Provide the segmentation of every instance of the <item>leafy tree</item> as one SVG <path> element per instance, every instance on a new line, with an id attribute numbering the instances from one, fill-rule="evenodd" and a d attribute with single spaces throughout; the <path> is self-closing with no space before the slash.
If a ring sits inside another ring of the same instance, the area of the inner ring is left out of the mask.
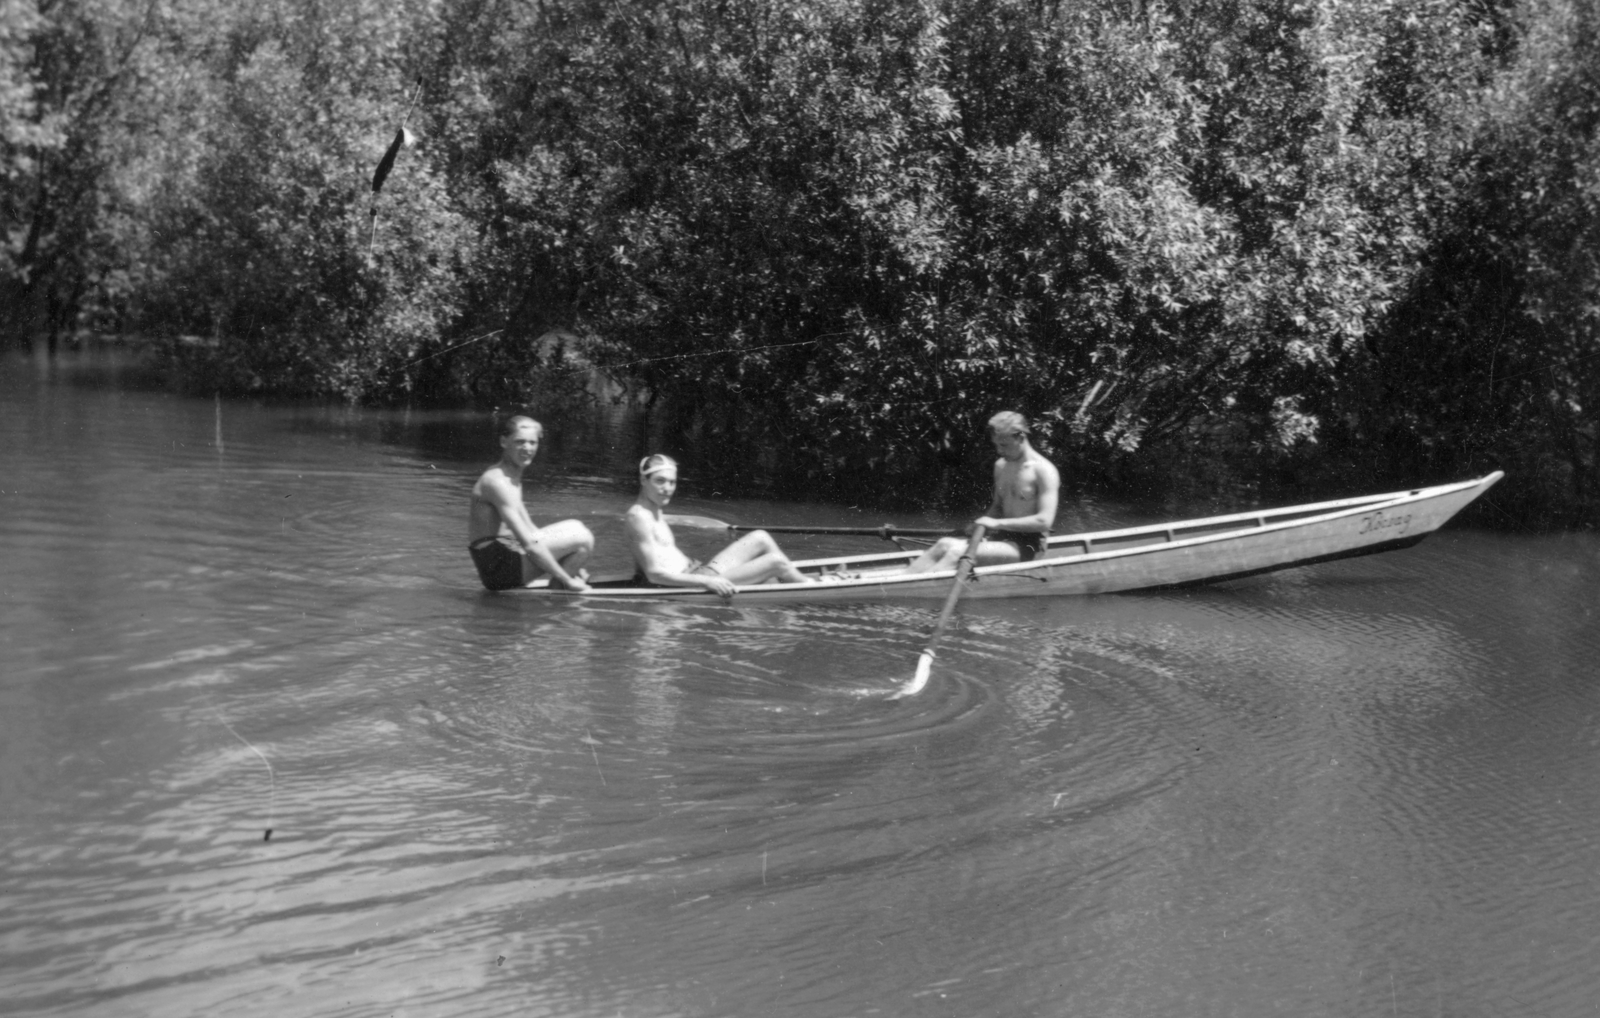
<path id="1" fill-rule="evenodd" d="M 1519 483 L 1496 501 L 1523 519 L 1594 525 L 1600 518 L 1595 476 L 1595 409 L 1600 399 L 1599 268 L 1595 252 L 1600 230 L 1600 39 L 1592 6 L 1563 0 L 1540 0 L 1523 5 L 1509 26 L 1511 61 L 1489 83 L 1450 161 L 1457 183 L 1436 211 L 1422 270 L 1384 334 L 1375 341 L 1364 396 L 1347 407 L 1354 425 L 1348 446 L 1384 448 L 1384 465 L 1392 473 L 1447 475 L 1499 465 L 1517 473 Z"/>
<path id="2" fill-rule="evenodd" d="M 555 303 L 633 383 L 683 409 L 709 454 L 743 464 L 752 448 L 781 448 L 796 479 L 879 476 L 886 487 L 934 462 L 968 475 L 979 423 L 1001 401 L 1039 417 L 1057 450 L 1104 462 L 1210 438 L 1257 451 L 1291 448 L 1315 437 L 1345 368 L 1410 279 L 1428 205 L 1451 180 L 1432 169 L 1463 80 L 1479 73 L 1478 27 L 1469 16 L 1434 4 L 1422 40 L 1406 37 L 1420 7 L 1351 12 L 1268 0 L 1193 5 L 1182 15 L 1153 7 L 1132 19 L 1122 3 L 1051 7 L 1013 1 L 717 4 L 667 0 L 646 5 L 571 5 L 509 76 L 502 116 L 492 165 L 490 211 L 513 265 L 545 265 Z M 1425 71 L 1404 82 L 1385 53 L 1403 44 L 1428 51 Z"/>
<path id="3" fill-rule="evenodd" d="M 193 122 L 198 138 L 183 186 L 166 192 L 153 211 L 162 238 L 150 254 L 163 268 L 148 290 L 145 315 L 170 334 L 204 337 L 207 343 L 175 342 L 173 352 L 195 380 L 212 387 L 336 394 L 348 398 L 382 398 L 414 387 L 458 318 L 463 282 L 470 274 L 477 243 L 436 167 L 429 145 L 404 151 L 378 197 L 369 192 L 373 171 L 404 110 L 407 93 L 402 39 L 427 27 L 426 8 L 368 4 L 321 5 L 292 2 L 240 10 L 202 66 L 209 74 Z"/>
<path id="4" fill-rule="evenodd" d="M 1595 516 L 1596 344 L 1596 13 L 1576 0 L 1410 0 L 1316 5 L 1294 0 L 1083 0 L 587 0 L 218 4 L 216 0 L 5 0 L 0 19 L 0 291 L 15 329 L 136 328 L 165 338 L 160 350 L 196 387 L 328 394 L 350 399 L 554 397 L 575 390 L 586 357 L 646 403 L 704 467 L 813 492 L 981 499 L 984 419 L 1003 404 L 1038 419 L 1043 443 L 1079 477 L 1138 477 L 1208 462 L 1318 485 L 1377 470 L 1410 480 L 1516 461 L 1538 476 L 1538 498 Z M 418 86 L 414 132 L 372 215 L 371 172 Z"/>
<path id="5" fill-rule="evenodd" d="M 128 0 L 7 0 L 0 16 L 0 179 L 4 184 L 4 233 L 0 256 L 0 295 L 10 310 L 6 325 L 24 332 L 47 330 L 51 336 L 76 328 L 85 293 L 107 284 L 116 267 L 105 227 L 113 196 L 110 186 L 127 125 L 138 118 L 139 100 L 148 82 L 144 61 L 155 16 L 153 4 Z"/>

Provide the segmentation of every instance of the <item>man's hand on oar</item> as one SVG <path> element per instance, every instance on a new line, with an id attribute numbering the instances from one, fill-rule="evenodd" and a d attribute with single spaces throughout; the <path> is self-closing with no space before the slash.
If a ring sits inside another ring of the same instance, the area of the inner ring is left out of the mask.
<path id="1" fill-rule="evenodd" d="M 967 547 L 958 561 L 953 583 L 936 626 L 920 656 L 913 678 L 888 697 L 896 699 L 917 694 L 924 688 L 929 680 L 936 649 L 944 633 L 958 599 L 975 564 L 975 555 L 986 533 L 986 525 L 979 524 L 972 528 Z"/>

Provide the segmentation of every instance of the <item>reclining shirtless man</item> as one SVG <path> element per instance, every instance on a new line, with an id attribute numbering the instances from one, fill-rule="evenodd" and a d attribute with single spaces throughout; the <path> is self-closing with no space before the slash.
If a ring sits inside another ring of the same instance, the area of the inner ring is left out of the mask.
<path id="1" fill-rule="evenodd" d="M 993 496 L 986 514 L 973 521 L 972 527 L 982 525 L 988 530 L 974 557 L 977 566 L 1030 561 L 1042 553 L 1055 518 L 1061 481 L 1057 468 L 1031 446 L 1028 437 L 1030 428 L 1025 416 L 1009 410 L 995 414 L 988 423 L 992 442 L 1000 457 L 994 465 Z M 969 547 L 967 538 L 949 537 L 941 539 L 906 568 L 909 573 L 954 568 Z"/>
<path id="2" fill-rule="evenodd" d="M 736 540 L 703 564 L 686 556 L 677 546 L 664 509 L 670 502 L 677 487 L 677 464 L 671 457 L 659 454 L 646 457 L 639 465 L 640 489 L 634 504 L 628 510 L 624 519 L 637 566 L 636 582 L 667 586 L 700 587 L 726 598 L 732 597 L 737 585 L 762 584 L 773 580 L 790 583 L 816 582 L 800 572 L 765 531 L 753 531 Z"/>
<path id="3" fill-rule="evenodd" d="M 501 459 L 482 474 L 472 489 L 469 523 L 469 550 L 485 588 L 498 591 L 527 585 L 547 573 L 553 584 L 576 591 L 588 590 L 587 575 L 581 568 L 594 548 L 593 534 L 579 520 L 565 520 L 540 528 L 530 518 L 522 498 L 522 475 L 537 454 L 543 431 L 541 423 L 522 415 L 507 418 L 500 427 Z"/>

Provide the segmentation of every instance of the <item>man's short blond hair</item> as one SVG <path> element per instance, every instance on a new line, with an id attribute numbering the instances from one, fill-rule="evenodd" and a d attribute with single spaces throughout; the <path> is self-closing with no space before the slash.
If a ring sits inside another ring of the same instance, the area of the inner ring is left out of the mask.
<path id="1" fill-rule="evenodd" d="M 536 430 L 542 440 L 544 428 L 540 422 L 525 414 L 514 414 L 503 419 L 500 423 L 498 430 L 501 437 L 511 437 L 522 424 L 531 424 Z"/>
<path id="2" fill-rule="evenodd" d="M 1030 427 L 1026 418 L 1020 413 L 1013 411 L 1002 411 L 989 418 L 988 425 L 991 431 L 1001 434 L 1018 434 L 1026 436 L 1030 433 Z"/>

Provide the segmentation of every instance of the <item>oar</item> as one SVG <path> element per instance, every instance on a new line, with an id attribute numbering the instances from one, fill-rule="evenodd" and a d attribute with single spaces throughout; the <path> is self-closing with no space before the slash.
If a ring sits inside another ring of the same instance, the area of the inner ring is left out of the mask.
<path id="1" fill-rule="evenodd" d="M 936 648 L 942 638 L 957 601 L 975 564 L 974 556 L 985 535 L 986 527 L 978 524 L 972 530 L 966 550 L 958 561 L 954 580 L 935 628 L 919 658 L 914 677 L 888 698 L 895 699 L 916 694 L 925 687 L 929 679 Z"/>
<path id="2" fill-rule="evenodd" d="M 754 525 L 737 525 L 705 516 L 669 514 L 665 517 L 670 525 L 740 532 L 764 530 L 770 533 L 874 536 L 889 540 L 898 537 L 945 537 L 959 532 L 948 529 L 908 529 L 889 524 L 873 527 L 762 526 Z"/>

